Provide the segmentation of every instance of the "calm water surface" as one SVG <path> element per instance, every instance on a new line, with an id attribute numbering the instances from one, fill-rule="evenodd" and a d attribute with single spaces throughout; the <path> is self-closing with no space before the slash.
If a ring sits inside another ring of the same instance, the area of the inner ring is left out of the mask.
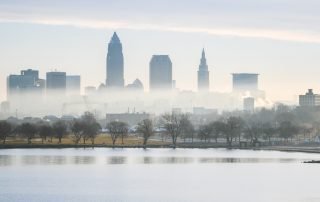
<path id="1" fill-rule="evenodd" d="M 149 201 L 188 201 L 197 202 L 206 201 L 231 202 L 320 202 L 320 164 L 302 164 L 303 160 L 320 160 L 320 154 L 292 153 L 269 151 L 234 150 L 218 149 L 150 149 L 146 150 L 140 149 L 117 149 L 98 148 L 94 149 L 16 149 L 0 150 L 0 201 L 117 201 L 121 202 L 132 201 L 136 202 Z"/>

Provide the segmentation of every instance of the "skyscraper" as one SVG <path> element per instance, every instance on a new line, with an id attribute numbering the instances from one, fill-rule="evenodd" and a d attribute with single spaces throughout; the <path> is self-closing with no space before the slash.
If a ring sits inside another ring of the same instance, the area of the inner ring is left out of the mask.
<path id="1" fill-rule="evenodd" d="M 47 72 L 46 75 L 46 86 L 47 90 L 57 90 L 65 92 L 66 88 L 66 72 Z"/>
<path id="2" fill-rule="evenodd" d="M 28 69 L 26 70 L 22 70 L 20 75 L 9 75 L 7 78 L 7 94 L 8 100 L 11 100 L 15 94 L 16 95 L 24 93 L 41 93 L 41 92 L 44 88 L 44 84 L 42 79 L 39 79 L 39 72 L 36 70 Z"/>
<path id="3" fill-rule="evenodd" d="M 233 78 L 233 92 L 249 91 L 251 92 L 258 91 L 258 75 L 260 74 L 250 73 L 234 73 L 232 74 Z"/>
<path id="4" fill-rule="evenodd" d="M 122 45 L 119 38 L 116 33 L 115 31 L 108 45 L 108 51 L 106 61 L 106 67 L 107 71 L 106 80 L 106 86 L 109 87 L 116 87 L 120 88 L 124 87 L 124 62 L 122 50 Z"/>
<path id="5" fill-rule="evenodd" d="M 203 48 L 202 52 L 202 56 L 200 62 L 198 73 L 198 91 L 208 91 L 209 89 L 209 75 L 208 66 L 206 61 L 205 52 Z"/>
<path id="6" fill-rule="evenodd" d="M 172 63 L 168 55 L 153 55 L 149 65 L 150 65 L 149 70 L 149 74 L 150 90 L 171 90 L 172 88 Z"/>
<path id="7" fill-rule="evenodd" d="M 81 78 L 80 75 L 67 75 L 66 78 L 66 86 L 67 94 L 70 95 L 80 95 L 81 82 Z"/>

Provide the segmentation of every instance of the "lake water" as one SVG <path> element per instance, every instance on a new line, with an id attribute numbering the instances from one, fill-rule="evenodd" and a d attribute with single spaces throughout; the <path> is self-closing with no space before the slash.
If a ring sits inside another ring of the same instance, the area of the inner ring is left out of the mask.
<path id="1" fill-rule="evenodd" d="M 296 153 L 269 151 L 236 150 L 218 149 L 118 149 L 96 148 L 94 149 L 16 149 L 0 150 L 0 201 L 50 201 L 54 202 L 61 201 L 98 201 L 141 202 L 158 201 L 165 202 L 169 201 L 194 202 L 208 201 L 225 202 L 320 202 L 320 164 L 302 164 L 303 160 L 320 160 L 320 154 Z"/>

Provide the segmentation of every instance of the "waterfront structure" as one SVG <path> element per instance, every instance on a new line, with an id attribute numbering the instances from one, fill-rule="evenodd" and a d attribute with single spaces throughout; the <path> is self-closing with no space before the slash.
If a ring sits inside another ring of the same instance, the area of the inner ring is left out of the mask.
<path id="1" fill-rule="evenodd" d="M 233 92 L 242 92 L 246 91 L 253 92 L 258 91 L 258 75 L 260 74 L 252 73 L 234 73 L 232 74 L 233 78 Z"/>
<path id="2" fill-rule="evenodd" d="M 254 112 L 255 104 L 255 99 L 252 97 L 247 97 L 243 99 L 243 110 L 247 112 Z"/>
<path id="3" fill-rule="evenodd" d="M 45 85 L 44 80 L 40 79 L 39 78 L 39 74 L 38 70 L 26 69 L 28 70 L 22 70 L 19 75 L 9 75 L 7 78 L 7 99 L 9 100 L 13 98 L 13 96 L 17 96 L 21 94 L 30 93 L 40 92 L 41 93 Z"/>
<path id="4" fill-rule="evenodd" d="M 210 86 L 209 79 L 209 75 L 208 66 L 206 61 L 205 52 L 203 48 L 202 52 L 202 56 L 200 62 L 198 73 L 198 91 L 209 91 L 209 84 Z"/>
<path id="5" fill-rule="evenodd" d="M 46 85 L 47 91 L 53 90 L 53 91 L 57 90 L 65 92 L 66 88 L 66 72 L 58 72 L 54 71 L 56 72 L 47 72 L 46 75 Z"/>
<path id="6" fill-rule="evenodd" d="M 122 50 L 122 45 L 118 36 L 115 31 L 108 45 L 108 51 L 106 61 L 106 86 L 108 87 L 119 88 L 123 88 L 124 86 L 124 60 Z"/>
<path id="7" fill-rule="evenodd" d="M 172 88 L 173 81 L 172 80 L 172 63 L 168 55 L 153 55 L 149 65 L 149 77 L 150 91 L 159 90 L 171 90 Z"/>
<path id="8" fill-rule="evenodd" d="M 308 89 L 308 92 L 304 95 L 299 95 L 299 105 L 302 106 L 319 106 L 320 104 L 320 95 L 318 94 L 314 94 L 312 89 Z"/>
<path id="9" fill-rule="evenodd" d="M 80 75 L 67 75 L 66 78 L 66 89 L 68 94 L 74 95 L 78 95 L 80 94 L 81 84 L 81 79 Z"/>

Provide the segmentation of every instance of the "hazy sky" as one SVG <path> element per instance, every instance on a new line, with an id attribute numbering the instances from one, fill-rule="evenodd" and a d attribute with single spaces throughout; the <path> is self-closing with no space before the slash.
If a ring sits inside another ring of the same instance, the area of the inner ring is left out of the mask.
<path id="1" fill-rule="evenodd" d="M 123 46 L 125 61 L 125 80 L 127 84 L 139 77 L 148 89 L 148 67 L 150 59 L 153 54 L 169 54 L 173 64 L 173 76 L 177 83 L 177 87 L 188 90 L 196 90 L 197 70 L 201 54 L 201 49 L 205 47 L 210 73 L 211 89 L 215 91 L 231 91 L 231 72 L 252 72 L 260 74 L 260 88 L 266 91 L 268 97 L 273 100 L 293 100 L 294 96 L 305 92 L 307 88 L 314 88 L 315 92 L 320 92 L 320 1 L 316 0 L 166 0 L 67 0 L 0 0 L 0 100 L 4 100 L 6 95 L 6 76 L 12 73 L 18 73 L 22 69 L 30 68 L 39 69 L 41 77 L 45 78 L 45 72 L 55 69 L 65 71 L 69 74 L 81 74 L 83 87 L 91 84 L 96 86 L 105 81 L 105 59 L 107 46 L 113 31 L 117 31 Z"/>

